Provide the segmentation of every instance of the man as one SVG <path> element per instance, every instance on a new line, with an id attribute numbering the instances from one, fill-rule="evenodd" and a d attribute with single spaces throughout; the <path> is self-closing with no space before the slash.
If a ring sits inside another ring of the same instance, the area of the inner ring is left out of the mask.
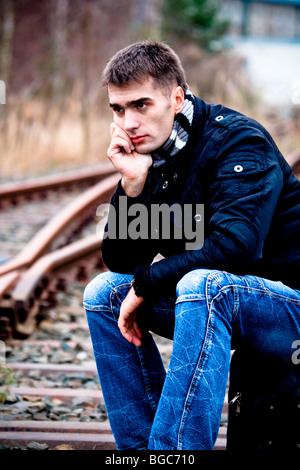
<path id="1" fill-rule="evenodd" d="M 111 209 L 102 246 L 103 259 L 110 271 L 97 276 L 85 289 L 84 301 L 101 385 L 111 426 L 118 449 L 192 450 L 213 448 L 218 433 L 230 362 L 231 343 L 262 355 L 276 357 L 289 363 L 293 354 L 292 343 L 300 337 L 300 184 L 268 133 L 258 122 L 221 105 L 209 104 L 194 96 L 188 89 L 181 63 L 173 50 L 163 43 L 147 41 L 131 45 L 117 53 L 107 65 L 103 75 L 103 84 L 108 87 L 109 102 L 114 114 L 108 156 L 122 176 L 111 202 Z M 150 331 L 173 340 L 173 350 L 167 374 Z M 181 207 L 182 213 L 170 210 L 168 216 L 170 231 L 166 233 L 159 222 L 151 220 L 152 207 Z M 199 242 L 199 237 L 190 249 L 191 229 L 178 236 L 178 228 L 190 225 L 197 239 L 199 223 L 204 229 L 204 240 Z M 149 217 L 134 217 L 145 207 Z M 138 236 L 128 229 L 133 223 Z M 152 261 L 157 254 L 162 255 L 160 260 Z"/>

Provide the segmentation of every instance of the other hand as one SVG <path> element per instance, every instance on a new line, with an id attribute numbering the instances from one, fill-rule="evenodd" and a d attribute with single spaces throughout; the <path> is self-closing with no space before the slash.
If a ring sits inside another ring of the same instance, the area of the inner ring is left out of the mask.
<path id="1" fill-rule="evenodd" d="M 145 300 L 141 297 L 136 296 L 133 288 L 131 288 L 128 293 L 121 305 L 119 318 L 118 323 L 119 328 L 122 334 L 125 339 L 139 347 L 142 343 L 141 338 L 142 338 L 142 334 L 139 328 L 136 319 L 138 306 L 139 307 Z"/>

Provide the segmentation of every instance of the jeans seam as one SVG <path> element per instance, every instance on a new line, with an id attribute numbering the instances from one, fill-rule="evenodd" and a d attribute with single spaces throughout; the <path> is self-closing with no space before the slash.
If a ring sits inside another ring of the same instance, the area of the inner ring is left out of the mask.
<path id="1" fill-rule="evenodd" d="M 190 302 L 203 300 L 207 299 L 205 295 L 197 294 L 190 294 L 186 295 L 179 295 L 175 302 L 175 305 L 177 305 L 183 302 L 187 302 L 186 301 Z"/>
<path id="2" fill-rule="evenodd" d="M 147 369 L 144 362 L 141 348 L 135 347 L 140 362 L 145 389 L 150 406 L 153 413 L 156 411 L 156 405 L 155 401 L 152 396 L 151 391 L 151 386 L 150 382 L 148 378 Z M 127 283 L 120 284 L 111 290 L 110 297 L 110 302 L 111 310 L 112 314 L 116 321 L 119 321 L 115 314 L 115 310 L 114 299 L 117 298 L 121 303 L 121 300 L 119 296 L 122 289 L 128 290 L 130 287 L 130 283 L 126 282 Z"/>
<path id="3" fill-rule="evenodd" d="M 215 300 L 217 300 L 218 295 L 213 297 L 211 294 L 211 285 L 213 281 L 217 282 L 212 273 L 207 278 L 205 289 L 206 295 L 205 295 L 207 304 L 208 314 L 205 336 L 203 343 L 195 369 L 187 394 L 180 423 L 178 432 L 177 449 L 181 451 L 183 444 L 183 430 L 189 408 L 191 404 L 197 384 L 199 382 L 201 374 L 203 373 L 201 368 L 208 354 L 212 342 L 211 338 L 213 330 L 213 324 L 214 316 L 212 307 Z M 238 310 L 238 293 L 235 285 L 228 285 L 227 288 L 233 289 L 234 301 L 234 309 L 235 315 Z M 218 284 L 220 291 L 224 289 Z"/>
<path id="4" fill-rule="evenodd" d="M 111 311 L 110 308 L 104 305 L 97 305 L 97 306 L 89 304 L 85 302 L 84 301 L 83 305 L 85 309 L 85 310 L 93 312 L 100 312 L 104 311 L 109 312 Z"/>
<path id="5" fill-rule="evenodd" d="M 239 297 L 238 286 L 234 284 L 232 285 L 224 286 L 217 295 L 212 298 L 210 306 L 211 304 L 212 306 L 214 301 L 219 301 L 219 298 L 221 298 L 223 293 L 226 295 L 227 291 L 232 292 L 233 296 L 233 308 L 231 314 L 231 321 L 229 322 L 233 322 L 239 310 Z"/>
<path id="6" fill-rule="evenodd" d="M 178 432 L 177 449 L 181 451 L 183 444 L 182 440 L 183 434 L 183 430 L 189 408 L 190 407 L 196 386 L 199 381 L 202 371 L 201 367 L 206 357 L 207 357 L 208 347 L 211 343 L 211 335 L 212 331 L 213 315 L 210 308 L 209 310 L 208 321 L 207 320 L 206 332 L 202 347 L 199 356 L 192 379 L 188 390 L 183 410 Z"/>
<path id="7" fill-rule="evenodd" d="M 280 299 L 280 300 L 287 301 L 291 302 L 300 306 L 300 300 L 294 299 L 291 298 L 285 295 L 280 294 L 273 292 L 266 287 L 261 288 L 257 287 L 243 286 L 237 284 L 233 284 L 231 285 L 225 286 L 220 290 L 223 290 L 229 287 L 236 287 L 237 291 L 238 289 L 254 292 L 252 291 L 262 294 L 260 295 L 264 295 Z"/>
<path id="8" fill-rule="evenodd" d="M 147 370 L 144 366 L 144 363 L 143 356 L 141 348 L 136 347 L 137 353 L 140 361 L 143 377 L 146 392 L 150 406 L 151 409 L 154 415 L 156 408 L 157 408 L 156 403 L 152 396 L 151 389 L 151 384 L 148 377 Z"/>
<path id="9" fill-rule="evenodd" d="M 114 288 L 111 289 L 109 301 L 110 301 L 110 309 L 109 309 L 112 313 L 114 318 L 118 321 L 118 317 L 115 315 L 115 311 L 114 300 L 117 296 L 117 298 L 121 303 L 121 300 L 118 295 L 120 290 L 123 289 L 129 289 L 130 287 L 130 283 L 126 282 L 127 283 L 120 284 Z"/>

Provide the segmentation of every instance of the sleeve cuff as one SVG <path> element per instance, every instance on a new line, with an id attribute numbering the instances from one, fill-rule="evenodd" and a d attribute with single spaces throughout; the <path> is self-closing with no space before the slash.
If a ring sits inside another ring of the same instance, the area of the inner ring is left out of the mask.
<path id="1" fill-rule="evenodd" d="M 136 295 L 140 297 L 142 297 L 147 300 L 147 299 L 151 297 L 152 293 L 152 288 L 150 274 L 150 266 L 142 266 L 137 268 L 136 268 L 134 272 L 134 279 L 135 281 L 133 285 L 134 290 Z"/>

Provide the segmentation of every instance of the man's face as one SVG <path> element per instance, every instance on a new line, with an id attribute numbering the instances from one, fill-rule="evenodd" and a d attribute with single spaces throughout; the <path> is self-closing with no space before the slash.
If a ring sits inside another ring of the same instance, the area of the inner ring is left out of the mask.
<path id="1" fill-rule="evenodd" d="M 169 137 L 173 127 L 174 119 L 176 112 L 180 112 L 184 103 L 184 94 L 181 88 L 174 86 L 173 90 L 169 93 L 158 86 L 156 86 L 152 78 L 145 80 L 143 83 L 131 82 L 120 87 L 112 84 L 108 85 L 108 92 L 110 105 L 114 112 L 114 121 L 116 125 L 126 132 L 132 141 L 138 153 L 149 154 L 162 146 Z"/>

